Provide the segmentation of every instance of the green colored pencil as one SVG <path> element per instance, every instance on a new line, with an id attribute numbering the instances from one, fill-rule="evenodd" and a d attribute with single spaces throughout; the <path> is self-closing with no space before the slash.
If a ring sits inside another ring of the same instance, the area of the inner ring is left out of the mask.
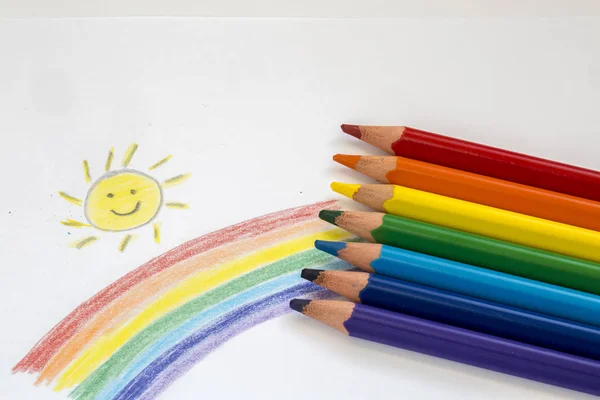
<path id="1" fill-rule="evenodd" d="M 387 214 L 374 212 L 340 211 L 324 210 L 319 214 L 320 218 L 369 241 L 393 246 L 511 274 L 600 295 L 600 264 L 554 253 L 502 241 Z"/>

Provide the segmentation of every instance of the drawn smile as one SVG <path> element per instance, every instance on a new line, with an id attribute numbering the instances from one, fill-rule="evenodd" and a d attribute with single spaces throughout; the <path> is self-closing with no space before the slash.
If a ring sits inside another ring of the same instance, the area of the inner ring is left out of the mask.
<path id="1" fill-rule="evenodd" d="M 116 211 L 111 209 L 110 211 L 116 215 L 121 216 L 126 216 L 131 215 L 137 212 L 139 209 L 141 205 L 141 203 L 142 202 L 138 201 L 135 206 L 132 210 L 126 213 L 120 213 Z"/>

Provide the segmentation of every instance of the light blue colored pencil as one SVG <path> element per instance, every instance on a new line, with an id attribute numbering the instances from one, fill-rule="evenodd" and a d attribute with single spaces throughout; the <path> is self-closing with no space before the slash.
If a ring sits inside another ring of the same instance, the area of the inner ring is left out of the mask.
<path id="1" fill-rule="evenodd" d="M 471 296 L 591 325 L 600 326 L 600 296 L 499 272 L 385 245 L 369 243 L 353 243 L 318 241 L 314 245 L 319 249 L 338 257 L 367 272 L 379 274 L 461 294 Z"/>

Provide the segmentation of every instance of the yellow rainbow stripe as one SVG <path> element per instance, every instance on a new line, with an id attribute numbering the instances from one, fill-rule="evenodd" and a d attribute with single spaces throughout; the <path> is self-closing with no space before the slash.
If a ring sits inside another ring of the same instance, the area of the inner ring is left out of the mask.
<path id="1" fill-rule="evenodd" d="M 70 387 L 80 383 L 90 375 L 94 370 L 117 350 L 134 336 L 162 316 L 180 306 L 191 299 L 200 295 L 224 283 L 260 267 L 290 255 L 312 248 L 315 240 L 343 240 L 352 236 L 348 233 L 338 229 L 323 232 L 315 233 L 292 239 L 271 247 L 254 252 L 244 257 L 220 265 L 218 269 L 202 270 L 189 277 L 159 298 L 124 325 L 106 336 L 102 336 L 80 353 L 58 378 L 55 390 L 59 390 Z"/>

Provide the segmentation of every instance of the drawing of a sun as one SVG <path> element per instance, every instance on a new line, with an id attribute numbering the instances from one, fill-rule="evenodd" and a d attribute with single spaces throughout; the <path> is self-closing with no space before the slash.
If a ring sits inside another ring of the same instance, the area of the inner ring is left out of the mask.
<path id="1" fill-rule="evenodd" d="M 60 222 L 64 225 L 77 228 L 93 228 L 103 231 L 118 232 L 129 231 L 141 227 L 154 221 L 163 206 L 176 209 L 187 209 L 189 205 L 179 202 L 164 202 L 163 189 L 174 186 L 186 180 L 191 174 L 182 174 L 166 180 L 161 184 L 158 180 L 146 173 L 128 168 L 138 145 L 134 143 L 128 149 L 124 156 L 121 169 L 110 171 L 114 155 L 114 150 L 110 149 L 105 166 L 105 174 L 96 180 L 89 189 L 84 201 L 63 192 L 58 192 L 62 198 L 73 204 L 84 207 L 84 212 L 87 223 L 69 219 Z M 98 240 L 98 236 L 89 236 L 72 243 L 73 248 L 81 249 Z M 133 237 L 129 232 L 122 239 L 118 249 L 123 252 Z M 154 241 L 160 244 L 160 223 L 153 222 Z M 92 183 L 88 161 L 84 159 L 83 168 L 86 182 Z M 170 155 L 150 166 L 148 170 L 154 170 L 169 161 Z"/>

